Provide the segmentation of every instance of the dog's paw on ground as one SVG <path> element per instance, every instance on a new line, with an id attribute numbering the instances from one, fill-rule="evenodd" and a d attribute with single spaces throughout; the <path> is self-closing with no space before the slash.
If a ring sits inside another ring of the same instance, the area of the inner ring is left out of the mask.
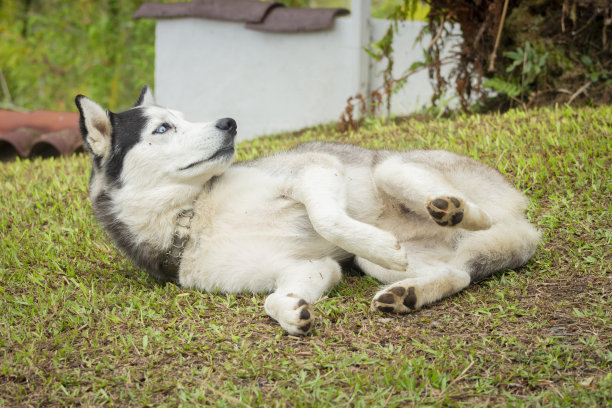
<path id="1" fill-rule="evenodd" d="M 283 313 L 283 318 L 279 322 L 284 329 L 291 335 L 306 335 L 311 331 L 314 321 L 315 315 L 312 307 L 306 300 L 299 298 L 296 305 L 292 310 Z"/>
<path id="2" fill-rule="evenodd" d="M 463 220 L 465 204 L 464 200 L 454 197 L 438 197 L 430 200 L 426 203 L 426 208 L 432 219 L 440 226 L 454 226 L 458 224 Z"/>
<path id="3" fill-rule="evenodd" d="M 418 301 L 415 287 L 406 288 L 402 286 L 392 286 L 377 293 L 372 300 L 372 308 L 381 312 L 388 313 L 407 313 L 416 309 Z"/>

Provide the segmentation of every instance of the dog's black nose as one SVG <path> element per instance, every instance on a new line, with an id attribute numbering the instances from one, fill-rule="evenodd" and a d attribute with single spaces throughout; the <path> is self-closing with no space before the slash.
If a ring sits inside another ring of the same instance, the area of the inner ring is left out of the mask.
<path id="1" fill-rule="evenodd" d="M 231 118 L 225 118 L 218 120 L 215 125 L 215 127 L 221 130 L 230 132 L 231 133 L 235 133 L 237 128 L 237 125 L 235 120 Z"/>

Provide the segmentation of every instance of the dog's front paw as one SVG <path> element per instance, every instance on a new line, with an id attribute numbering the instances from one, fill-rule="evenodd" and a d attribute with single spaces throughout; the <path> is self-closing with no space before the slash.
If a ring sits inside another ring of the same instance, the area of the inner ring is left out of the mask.
<path id="1" fill-rule="evenodd" d="M 404 248 L 398 240 L 391 234 L 386 234 L 386 239 L 371 243 L 368 254 L 362 254 L 361 256 L 378 265 L 391 270 L 405 272 L 408 267 L 408 258 L 405 247 Z"/>
<path id="2" fill-rule="evenodd" d="M 291 335 L 306 335 L 311 331 L 315 316 L 312 306 L 304 299 L 298 298 L 295 307 L 291 310 L 285 311 L 279 318 L 280 325 Z"/>
<path id="3" fill-rule="evenodd" d="M 406 313 L 418 309 L 418 297 L 415 287 L 411 286 L 407 288 L 397 285 L 399 286 L 392 286 L 377 293 L 372 300 L 372 309 L 387 313 Z"/>
<path id="4" fill-rule="evenodd" d="M 304 299 L 293 293 L 284 294 L 276 293 L 272 293 L 266 300 L 264 307 L 269 316 L 276 320 L 281 326 L 285 330 L 292 335 L 305 335 L 309 333 L 312 328 L 315 316 L 312 306 Z"/>
<path id="5" fill-rule="evenodd" d="M 385 248 L 386 250 L 379 252 L 380 258 L 381 258 L 379 264 L 382 266 L 392 270 L 399 271 L 406 271 L 408 264 L 408 258 L 406 253 L 406 249 L 397 241 L 395 241 L 394 246 Z"/>
<path id="6" fill-rule="evenodd" d="M 434 221 L 441 226 L 454 226 L 460 223 L 463 219 L 465 206 L 465 202 L 461 199 L 456 197 L 438 197 L 430 200 L 426 203 L 426 208 L 433 221 Z"/>

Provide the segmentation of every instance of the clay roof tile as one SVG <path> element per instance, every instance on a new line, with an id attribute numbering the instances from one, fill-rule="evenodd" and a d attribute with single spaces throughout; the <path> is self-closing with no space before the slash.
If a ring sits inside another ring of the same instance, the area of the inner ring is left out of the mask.
<path id="1" fill-rule="evenodd" d="M 66 156 L 83 150 L 82 141 L 80 134 L 78 122 L 78 114 L 70 112 L 37 111 L 29 112 L 20 112 L 0 110 L 0 161 L 11 161 L 17 156 L 24 158 L 39 156 L 45 157 L 62 155 Z"/>

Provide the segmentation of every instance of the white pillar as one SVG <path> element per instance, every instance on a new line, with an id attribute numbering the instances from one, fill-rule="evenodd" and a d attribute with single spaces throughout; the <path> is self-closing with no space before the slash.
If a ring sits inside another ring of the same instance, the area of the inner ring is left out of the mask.
<path id="1" fill-rule="evenodd" d="M 353 36 L 357 50 L 356 57 L 356 65 L 358 72 L 358 83 L 356 84 L 358 92 L 367 97 L 370 91 L 370 58 L 363 48 L 370 44 L 371 40 L 370 33 L 370 20 L 371 0 L 352 0 L 351 9 L 351 13 L 353 24 Z"/>

